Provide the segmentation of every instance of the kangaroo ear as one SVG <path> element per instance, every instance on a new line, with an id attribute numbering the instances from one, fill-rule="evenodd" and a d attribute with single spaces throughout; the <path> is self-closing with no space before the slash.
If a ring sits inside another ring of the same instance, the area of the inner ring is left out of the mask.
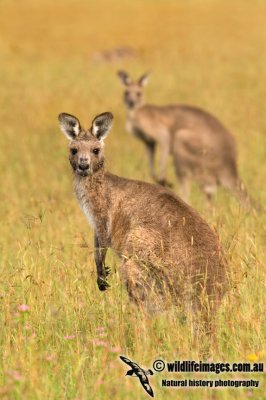
<path id="1" fill-rule="evenodd" d="M 98 140 L 105 139 L 112 126 L 113 121 L 113 117 L 112 113 L 108 112 L 105 112 L 95 117 L 92 123 L 91 132 Z"/>
<path id="2" fill-rule="evenodd" d="M 128 86 L 132 82 L 130 77 L 129 76 L 125 71 L 119 70 L 117 73 L 117 74 L 121 81 L 125 86 Z"/>
<path id="3" fill-rule="evenodd" d="M 139 85 L 143 87 L 146 86 L 147 82 L 148 83 L 150 72 L 146 73 L 139 78 L 138 83 Z"/>
<path id="4" fill-rule="evenodd" d="M 81 130 L 81 128 L 79 120 L 75 117 L 69 114 L 65 113 L 60 113 L 58 117 L 60 127 L 62 131 L 68 139 L 72 140 L 76 138 L 79 134 Z"/>

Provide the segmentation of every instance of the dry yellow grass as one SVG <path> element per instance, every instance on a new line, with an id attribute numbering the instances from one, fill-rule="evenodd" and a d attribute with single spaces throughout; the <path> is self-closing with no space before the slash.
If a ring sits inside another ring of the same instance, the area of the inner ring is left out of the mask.
<path id="1" fill-rule="evenodd" d="M 266 29 L 265 25 L 266 5 L 264 1 L 194 0 L 134 0 L 91 0 L 25 1 L 2 0 L 0 4 L 0 89 L 1 143 L 0 166 L 1 176 L 0 239 L 1 274 L 0 285 L 0 355 L 0 397 L 8 399 L 146 399 L 146 394 L 134 379 L 124 378 L 125 368 L 118 359 L 118 354 L 125 354 L 148 368 L 156 358 L 173 359 L 198 359 L 200 349 L 192 346 L 193 339 L 189 327 L 174 314 L 144 320 L 130 305 L 118 275 L 118 260 L 109 252 L 108 263 L 112 269 L 111 290 L 101 294 L 96 287 L 92 234 L 73 196 L 70 170 L 67 159 L 67 145 L 57 126 L 57 113 L 64 111 L 78 115 L 86 125 L 95 114 L 109 110 L 115 114 L 115 125 L 106 143 L 107 165 L 112 172 L 128 177 L 149 180 L 146 158 L 141 144 L 126 134 L 124 128 L 125 116 L 121 96 L 122 90 L 115 74 L 118 68 L 128 69 L 136 77 L 148 68 L 153 71 L 147 91 L 147 100 L 158 104 L 177 102 L 191 103 L 207 109 L 216 115 L 229 127 L 237 138 L 240 173 L 250 192 L 263 204 L 266 197 L 266 120 L 264 108 L 266 92 Z M 221 191 L 216 197 L 213 212 L 209 212 L 199 191 L 194 186 L 191 202 L 220 233 L 229 257 L 232 274 L 232 289 L 229 298 L 225 299 L 219 315 L 218 348 L 211 356 L 214 361 L 245 361 L 258 358 L 265 361 L 265 298 L 266 272 L 264 251 L 266 218 L 262 212 L 246 214 L 229 195 Z M 158 399 L 242 399 L 248 396 L 255 399 L 265 399 L 265 374 L 259 376 L 260 388 L 253 391 L 223 389 L 218 391 L 202 390 L 181 391 L 160 389 L 160 374 L 150 379 Z M 131 46 L 138 52 L 138 58 L 112 63 L 96 63 L 91 60 L 93 53 L 123 45 Z M 19 311 L 18 307 L 23 304 L 30 306 L 27 312 Z M 169 177 L 175 182 L 173 170 L 169 163 Z M 173 189 L 178 193 L 178 183 Z M 99 344 L 95 339 L 107 342 Z"/>

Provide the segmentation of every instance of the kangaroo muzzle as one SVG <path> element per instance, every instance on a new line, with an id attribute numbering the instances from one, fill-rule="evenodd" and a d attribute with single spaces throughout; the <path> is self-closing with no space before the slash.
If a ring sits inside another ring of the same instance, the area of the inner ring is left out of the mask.
<path id="1" fill-rule="evenodd" d="M 87 157 L 80 157 L 79 159 L 77 171 L 79 175 L 84 176 L 88 175 L 88 174 L 90 170 L 90 165 L 89 161 Z"/>

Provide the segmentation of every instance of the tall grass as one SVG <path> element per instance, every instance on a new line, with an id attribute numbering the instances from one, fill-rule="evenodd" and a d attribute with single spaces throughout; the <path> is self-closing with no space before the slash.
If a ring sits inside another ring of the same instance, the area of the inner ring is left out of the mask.
<path id="1" fill-rule="evenodd" d="M 139 142 L 124 132 L 125 112 L 122 105 L 122 89 L 115 75 L 117 68 L 127 69 L 136 77 L 149 68 L 153 71 L 146 95 L 148 101 L 160 104 L 180 102 L 201 106 L 218 116 L 234 133 L 238 145 L 240 174 L 251 194 L 263 204 L 266 197 L 266 134 L 265 102 L 266 90 L 266 30 L 264 20 L 266 5 L 264 1 L 181 0 L 89 1 L 82 0 L 34 1 L 2 0 L 0 4 L 0 89 L 1 144 L 0 165 L 1 180 L 0 235 L 1 272 L 0 279 L 0 361 L 0 397 L 7 399 L 137 399 L 146 399 L 146 394 L 136 380 L 124 377 L 125 367 L 117 358 L 120 353 L 150 368 L 155 359 L 198 359 L 200 349 L 194 346 L 190 327 L 173 312 L 145 320 L 130 303 L 119 277 L 119 261 L 109 250 L 108 263 L 112 270 L 111 289 L 103 294 L 97 290 L 93 254 L 93 235 L 73 196 L 72 177 L 67 158 L 67 144 L 57 125 L 57 113 L 64 111 L 77 115 L 86 126 L 97 113 L 109 110 L 115 114 L 114 128 L 106 142 L 106 156 L 108 169 L 122 176 L 150 180 L 144 150 Z M 262 212 L 246 213 L 228 193 L 219 190 L 210 213 L 199 190 L 194 186 L 190 201 L 219 233 L 229 258 L 232 277 L 232 289 L 224 301 L 218 316 L 218 346 L 211 356 L 214 361 L 234 361 L 265 360 L 265 298 L 266 272 L 264 251 L 266 218 Z M 150 378 L 157 399 L 220 399 L 265 398 L 265 374 L 259 374 L 260 388 L 255 390 L 234 389 L 212 390 L 167 390 L 160 387 L 161 374 Z M 138 56 L 134 59 L 109 64 L 92 62 L 92 53 L 126 44 L 136 49 Z M 169 161 L 168 175 L 178 193 L 178 185 Z M 234 374 L 233 380 L 244 376 Z"/>

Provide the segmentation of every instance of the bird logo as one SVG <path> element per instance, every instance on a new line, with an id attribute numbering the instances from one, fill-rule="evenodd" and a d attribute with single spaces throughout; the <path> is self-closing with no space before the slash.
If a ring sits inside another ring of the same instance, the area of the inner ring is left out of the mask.
<path id="1" fill-rule="evenodd" d="M 153 371 L 151 369 L 145 370 L 138 365 L 138 364 L 123 356 L 120 356 L 120 359 L 125 363 L 131 367 L 131 369 L 127 371 L 126 376 L 128 376 L 137 377 L 145 391 L 152 397 L 154 397 L 154 394 L 149 382 L 147 375 L 153 375 Z"/>

